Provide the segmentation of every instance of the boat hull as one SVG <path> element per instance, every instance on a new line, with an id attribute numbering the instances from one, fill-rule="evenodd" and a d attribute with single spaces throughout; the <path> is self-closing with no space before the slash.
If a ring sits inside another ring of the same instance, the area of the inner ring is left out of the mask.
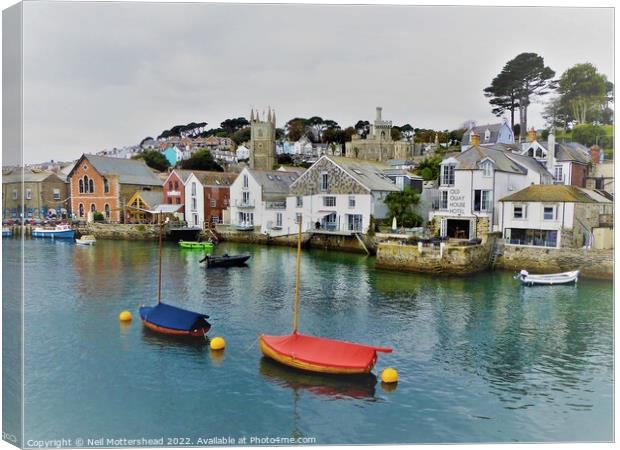
<path id="1" fill-rule="evenodd" d="M 179 244 L 182 248 L 199 249 L 213 250 L 214 248 L 214 244 L 212 243 L 206 242 L 186 241 L 180 240 Z"/>
<path id="2" fill-rule="evenodd" d="M 36 237 L 58 239 L 74 239 L 75 235 L 75 230 L 65 230 L 61 231 L 49 230 L 38 230 L 36 229 L 32 231 L 32 237 Z"/>
<path id="3" fill-rule="evenodd" d="M 140 306 L 139 311 L 140 317 L 145 327 L 155 332 L 162 334 L 180 337 L 199 337 L 203 338 L 211 328 L 211 324 L 206 320 L 208 316 L 161 303 L 153 307 L 145 306 Z M 179 315 L 189 317 L 189 319 L 179 321 Z"/>
<path id="4" fill-rule="evenodd" d="M 146 320 L 142 319 L 143 325 L 147 328 L 158 333 L 163 334 L 174 336 L 198 337 L 203 338 L 207 334 L 211 327 L 205 327 L 200 329 L 189 331 L 177 330 L 156 325 Z"/>
<path id="5" fill-rule="evenodd" d="M 521 272 L 514 277 L 518 280 L 525 286 L 541 286 L 564 285 L 577 283 L 579 274 L 579 270 L 576 271 L 545 275 L 532 275 L 524 271 Z"/>
<path id="6" fill-rule="evenodd" d="M 251 255 L 247 254 L 246 255 L 232 256 L 229 257 L 225 256 L 206 256 L 207 268 L 224 267 L 234 267 L 245 266 Z"/>
<path id="7" fill-rule="evenodd" d="M 357 375 L 370 373 L 377 361 L 377 352 L 392 352 L 389 348 L 376 347 L 304 335 L 295 334 L 288 336 L 272 336 L 260 335 L 259 340 L 259 348 L 264 356 L 286 366 L 305 371 L 325 374 L 346 375 Z M 321 353 L 329 353 L 336 349 L 335 353 L 317 356 L 317 348 L 321 348 Z M 351 354 L 355 355 L 354 362 L 351 358 Z"/>

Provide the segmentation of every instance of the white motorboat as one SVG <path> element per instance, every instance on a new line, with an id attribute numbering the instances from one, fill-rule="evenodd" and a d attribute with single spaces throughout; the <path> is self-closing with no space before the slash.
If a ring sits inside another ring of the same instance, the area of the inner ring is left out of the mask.
<path id="1" fill-rule="evenodd" d="M 521 281 L 521 283 L 528 286 L 539 285 L 555 285 L 575 283 L 578 282 L 579 270 L 553 274 L 543 274 L 539 275 L 529 274 L 529 272 L 525 270 L 521 270 L 514 278 Z"/>
<path id="2" fill-rule="evenodd" d="M 96 239 L 94 236 L 90 235 L 84 235 L 77 239 L 75 240 L 76 244 L 81 245 L 85 245 L 91 246 L 95 244 L 96 243 Z"/>

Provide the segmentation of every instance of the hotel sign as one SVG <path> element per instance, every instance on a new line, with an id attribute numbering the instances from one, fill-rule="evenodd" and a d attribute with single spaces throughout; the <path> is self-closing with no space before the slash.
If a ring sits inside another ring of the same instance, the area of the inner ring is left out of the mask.
<path id="1" fill-rule="evenodd" d="M 452 214 L 465 214 L 466 203 L 465 200 L 465 195 L 461 193 L 461 189 L 453 188 L 448 190 L 448 211 Z"/>

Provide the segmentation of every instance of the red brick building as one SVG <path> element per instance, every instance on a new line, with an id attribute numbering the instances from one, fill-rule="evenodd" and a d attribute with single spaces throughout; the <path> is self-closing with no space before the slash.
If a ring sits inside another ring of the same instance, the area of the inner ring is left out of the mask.
<path id="1" fill-rule="evenodd" d="M 141 160 L 135 160 L 83 154 L 68 175 L 71 209 L 76 218 L 80 220 L 87 220 L 89 212 L 99 212 L 103 214 L 106 220 L 113 222 L 125 222 L 125 208 L 129 199 L 138 191 L 162 191 L 162 180 Z"/>
<path id="2" fill-rule="evenodd" d="M 204 193 L 204 217 L 205 223 L 209 223 L 213 224 L 222 223 L 224 219 L 224 210 L 227 210 L 230 204 L 230 186 L 235 180 L 238 175 L 237 173 L 223 172 L 204 172 L 196 175 L 203 187 Z"/>

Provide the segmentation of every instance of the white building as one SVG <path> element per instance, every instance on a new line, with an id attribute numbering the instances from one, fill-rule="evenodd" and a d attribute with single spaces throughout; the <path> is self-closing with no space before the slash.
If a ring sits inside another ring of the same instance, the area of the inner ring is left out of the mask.
<path id="1" fill-rule="evenodd" d="M 440 182 L 435 203 L 428 219 L 434 222 L 442 237 L 466 239 L 480 238 L 490 231 L 498 231 L 500 226 L 498 200 L 513 192 L 518 191 L 532 184 L 542 184 L 551 183 L 552 175 L 534 158 L 511 153 L 488 146 L 475 145 L 456 156 L 445 159 L 440 166 Z"/>
<path id="2" fill-rule="evenodd" d="M 610 224 L 606 222 L 607 217 L 613 216 L 613 201 L 594 191 L 567 185 L 531 185 L 500 200 L 500 229 L 507 245 L 579 248 L 596 246 L 603 249 L 608 245 L 596 245 L 594 236 L 597 229 L 607 228 L 610 232 Z"/>
<path id="3" fill-rule="evenodd" d="M 261 233 L 278 234 L 284 234 L 286 215 L 286 200 L 290 186 L 300 175 L 302 171 L 268 170 L 250 169 L 245 167 L 230 187 L 230 220 L 232 225 L 240 229 L 254 230 L 259 229 Z"/>
<path id="4" fill-rule="evenodd" d="M 508 145 L 515 144 L 514 133 L 507 121 L 503 121 L 500 123 L 491 124 L 479 126 L 471 126 L 463 135 L 461 142 L 461 151 L 465 151 L 472 145 L 488 145 L 493 146 L 497 144 L 506 144 Z M 479 142 L 472 136 L 472 135 L 479 137 Z"/>
<path id="5" fill-rule="evenodd" d="M 390 168 L 384 164 L 348 158 L 323 156 L 317 161 L 290 186 L 290 194 L 287 199 L 287 209 L 289 221 L 288 227 L 293 233 L 298 215 L 303 217 L 304 230 L 313 229 L 344 233 L 359 232 L 366 233 L 370 223 L 370 216 L 380 219 L 387 217 L 388 210 L 384 202 L 385 197 L 391 192 L 399 191 L 398 187 L 381 171 Z"/>
<path id="6" fill-rule="evenodd" d="M 184 186 L 185 192 L 185 219 L 190 227 L 203 227 L 204 219 L 204 192 L 203 187 L 195 173 L 192 172 L 187 179 Z"/>

